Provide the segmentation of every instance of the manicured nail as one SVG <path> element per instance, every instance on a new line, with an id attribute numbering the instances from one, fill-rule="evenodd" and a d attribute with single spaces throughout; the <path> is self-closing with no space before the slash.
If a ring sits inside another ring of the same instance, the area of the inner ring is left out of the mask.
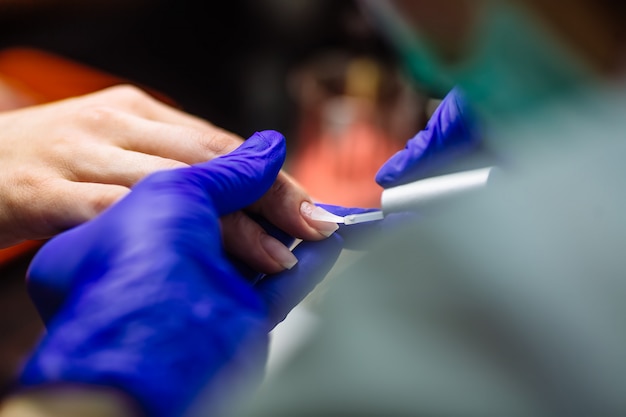
<path id="1" fill-rule="evenodd" d="M 268 254 L 277 262 L 286 269 L 290 269 L 298 263 L 298 260 L 294 254 L 285 246 L 281 242 L 269 235 L 262 235 L 260 239 L 261 244 Z"/>
<path id="2" fill-rule="evenodd" d="M 339 227 L 337 223 L 343 223 L 344 221 L 343 217 L 335 215 L 322 208 L 305 201 L 301 205 L 300 210 L 302 215 L 306 218 L 310 220 L 310 224 L 321 234 L 326 237 L 328 237 L 334 233 Z"/>

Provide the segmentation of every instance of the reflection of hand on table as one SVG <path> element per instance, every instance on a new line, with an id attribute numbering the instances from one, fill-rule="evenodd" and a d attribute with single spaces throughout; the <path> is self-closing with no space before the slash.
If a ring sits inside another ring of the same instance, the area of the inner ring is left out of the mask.
<path id="1" fill-rule="evenodd" d="M 35 104 L 32 98 L 22 92 L 9 82 L 10 81 L 3 79 L 0 75 L 0 112 L 6 111 Z"/>

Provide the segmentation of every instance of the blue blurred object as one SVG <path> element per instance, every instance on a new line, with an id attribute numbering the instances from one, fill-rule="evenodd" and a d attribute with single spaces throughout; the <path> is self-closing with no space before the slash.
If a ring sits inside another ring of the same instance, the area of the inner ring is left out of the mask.
<path id="1" fill-rule="evenodd" d="M 449 163 L 454 159 L 476 148 L 481 135 L 476 116 L 470 108 L 459 89 L 455 87 L 444 99 L 432 116 L 424 130 L 420 131 L 416 136 L 409 140 L 404 150 L 400 151 L 393 156 L 381 167 L 376 176 L 376 182 L 385 188 L 402 184 L 422 178 L 437 168 Z"/>
<path id="2" fill-rule="evenodd" d="M 265 131 L 254 135 L 233 153 L 187 168 L 156 173 L 140 182 L 127 197 L 95 219 L 57 237 L 44 246 L 34 259 L 28 274 L 30 291 L 48 326 L 48 332 L 28 362 L 21 377 L 22 388 L 53 384 L 77 384 L 116 388 L 132 396 L 148 416 L 180 416 L 202 392 L 203 400 L 216 409 L 231 391 L 229 383 L 242 375 L 257 376 L 261 371 L 267 351 L 267 334 L 315 285 L 333 264 L 342 247 L 342 240 L 338 235 L 321 242 L 307 242 L 295 250 L 300 262 L 292 269 L 252 284 L 239 274 L 227 258 L 221 243 L 219 216 L 241 209 L 259 198 L 273 183 L 285 159 L 284 137 L 277 132 Z"/>

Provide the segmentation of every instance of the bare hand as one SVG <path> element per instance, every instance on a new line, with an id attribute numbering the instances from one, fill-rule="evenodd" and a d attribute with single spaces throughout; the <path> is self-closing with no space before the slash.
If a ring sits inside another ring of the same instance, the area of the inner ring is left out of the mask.
<path id="1" fill-rule="evenodd" d="M 118 86 L 85 96 L 0 114 L 0 246 L 5 247 L 29 239 L 47 238 L 90 219 L 127 194 L 136 182 L 154 171 L 183 167 L 208 160 L 231 151 L 243 141 L 240 137 L 218 128 L 203 120 L 163 104 L 134 87 Z M 335 225 L 311 221 L 301 214 L 300 207 L 303 202 L 312 202 L 308 194 L 287 175 L 282 172 L 271 190 L 249 209 L 295 237 L 307 240 L 322 239 L 334 230 Z M 223 219 L 225 246 L 230 252 L 261 272 L 274 273 L 292 264 L 287 252 L 243 211 Z"/>

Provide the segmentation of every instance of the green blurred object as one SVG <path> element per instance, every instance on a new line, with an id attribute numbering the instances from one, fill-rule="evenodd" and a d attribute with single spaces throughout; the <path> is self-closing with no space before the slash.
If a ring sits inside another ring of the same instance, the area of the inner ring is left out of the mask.
<path id="1" fill-rule="evenodd" d="M 238 417 L 335 416 L 543 417 L 626 416 L 626 263 L 623 256 L 626 245 L 626 195 L 623 191 L 626 119 L 626 89 L 615 86 L 551 106 L 541 106 L 536 114 L 499 124 L 496 137 L 515 162 L 484 194 L 475 194 L 408 224 L 395 234 L 371 236 L 369 250 L 351 259 L 354 264 L 342 266 L 319 308 L 319 322 L 315 332 L 279 373 L 273 375 L 246 410 L 232 414 Z"/>
<path id="2" fill-rule="evenodd" d="M 362 0 L 401 55 L 411 76 L 428 90 L 437 95 L 443 95 L 455 85 L 461 86 L 470 102 L 489 115 L 503 115 L 528 111 L 539 103 L 544 103 L 552 98 L 580 90 L 596 77 L 588 66 L 544 27 L 540 25 L 528 10 L 508 0 L 490 1 L 484 10 L 468 44 L 464 59 L 452 64 L 445 63 L 433 45 L 419 32 L 419 28 L 414 29 L 388 1 L 372 0 Z"/>

